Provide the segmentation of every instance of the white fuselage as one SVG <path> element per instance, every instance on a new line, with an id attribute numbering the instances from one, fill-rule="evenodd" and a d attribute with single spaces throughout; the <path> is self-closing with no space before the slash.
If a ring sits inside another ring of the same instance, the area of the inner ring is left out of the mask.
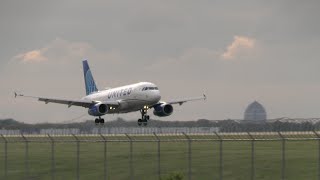
<path id="1" fill-rule="evenodd" d="M 105 102 L 114 102 L 120 105 L 115 109 L 108 110 L 108 114 L 117 113 L 124 113 L 136 111 L 142 109 L 146 106 L 150 107 L 158 103 L 161 99 L 160 92 L 155 84 L 147 82 L 142 82 L 134 84 L 119 87 L 105 90 L 96 92 L 82 98 L 83 100 L 98 101 L 102 103 Z"/>

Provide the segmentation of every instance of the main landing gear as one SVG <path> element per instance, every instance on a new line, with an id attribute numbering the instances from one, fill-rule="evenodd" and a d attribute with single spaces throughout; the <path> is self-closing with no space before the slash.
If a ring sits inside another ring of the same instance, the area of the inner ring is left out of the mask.
<path id="1" fill-rule="evenodd" d="M 140 110 L 142 118 L 140 119 L 138 119 L 138 124 L 140 127 L 143 123 L 144 126 L 147 126 L 148 122 L 148 121 L 150 118 L 149 114 L 148 116 L 147 113 L 148 109 L 146 106 L 145 108 Z"/>
<path id="2" fill-rule="evenodd" d="M 103 124 L 104 124 L 104 119 L 99 116 L 100 117 L 95 119 L 95 123 L 96 125 L 100 123 Z"/>

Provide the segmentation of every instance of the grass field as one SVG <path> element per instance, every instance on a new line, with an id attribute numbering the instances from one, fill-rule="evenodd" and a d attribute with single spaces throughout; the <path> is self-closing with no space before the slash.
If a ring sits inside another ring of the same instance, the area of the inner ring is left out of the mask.
<path id="1" fill-rule="evenodd" d="M 26 161 L 25 142 L 8 142 L 7 171 L 7 179 L 26 179 L 41 180 L 52 179 L 51 145 L 49 140 L 48 142 L 28 142 L 28 161 Z M 300 140 L 298 141 L 286 141 L 285 148 L 285 177 L 290 180 L 317 179 L 318 175 L 318 140 Z M 223 141 L 223 179 L 230 180 L 248 180 L 251 176 L 251 141 L 235 141 Z M 202 180 L 209 179 L 219 179 L 219 145 L 219 141 L 193 141 L 191 145 L 191 153 L 192 179 Z M 255 162 L 254 160 L 255 179 L 281 179 L 282 153 L 282 141 L 255 141 Z M 157 142 L 133 142 L 132 147 L 132 163 L 134 179 L 143 180 L 158 179 L 158 150 Z M 160 164 L 161 176 L 163 179 L 171 173 L 176 172 L 184 174 L 184 179 L 188 179 L 188 141 L 175 141 L 173 142 L 161 142 L 160 147 Z M 104 175 L 104 142 L 80 142 L 79 163 L 79 178 L 85 180 L 92 180 L 103 179 Z M 130 179 L 130 142 L 107 142 L 107 175 L 110 180 Z M 77 144 L 74 142 L 56 142 L 54 147 L 55 151 L 54 155 L 55 179 L 64 180 L 77 179 Z M 0 177 L 5 177 L 5 149 L 4 143 L 0 143 Z"/>

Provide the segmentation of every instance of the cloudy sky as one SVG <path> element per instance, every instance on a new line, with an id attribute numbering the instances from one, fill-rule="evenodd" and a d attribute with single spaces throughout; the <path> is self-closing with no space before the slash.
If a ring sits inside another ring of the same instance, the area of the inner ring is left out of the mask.
<path id="1" fill-rule="evenodd" d="M 197 96 L 207 93 L 208 98 L 206 102 L 194 102 L 175 107 L 173 115 L 162 119 L 167 120 L 192 120 L 202 118 L 213 119 L 242 118 L 247 105 L 255 100 L 265 105 L 269 118 L 288 117 L 320 117 L 320 22 L 320 3 L 316 0 L 300 1 L 296 0 L 268 1 L 251 0 L 245 1 L 201 1 L 181 0 L 163 1 L 146 0 L 80 1 L 72 0 L 42 1 L 38 0 L 20 1 L 5 0 L 0 2 L 0 99 L 0 118 L 12 118 L 26 122 L 64 122 L 74 120 L 79 121 L 90 118 L 85 109 L 74 107 L 68 108 L 63 105 L 50 104 L 46 105 L 31 99 L 13 99 L 13 92 L 16 91 L 31 95 L 77 99 L 85 95 L 81 61 L 87 57 L 99 88 L 112 87 L 143 81 L 155 82 L 159 87 L 164 100 Z M 136 119 L 140 116 L 138 112 L 120 116 L 128 119 Z M 105 119 L 116 119 L 117 115 L 107 115 Z"/>

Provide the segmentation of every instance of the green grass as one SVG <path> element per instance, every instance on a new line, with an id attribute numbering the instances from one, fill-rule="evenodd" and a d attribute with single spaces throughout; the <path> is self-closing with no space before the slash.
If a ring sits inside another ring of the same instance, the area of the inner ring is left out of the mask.
<path id="1" fill-rule="evenodd" d="M 26 164 L 25 150 L 26 144 L 22 142 L 8 142 L 8 179 L 19 180 L 23 179 L 42 180 L 51 179 L 51 144 L 48 142 L 29 142 L 29 163 Z M 286 150 L 285 173 L 286 179 L 294 180 L 307 179 L 317 179 L 318 173 L 318 141 L 314 140 L 308 140 L 304 141 L 287 141 L 285 145 Z M 251 141 L 223 141 L 223 178 L 229 180 L 248 180 L 251 176 Z M 192 157 L 192 178 L 204 180 L 207 179 L 219 179 L 219 141 L 195 141 L 191 143 Z M 274 179 L 281 179 L 282 153 L 282 141 L 255 141 L 255 178 L 267 180 Z M 160 151 L 161 160 L 160 161 L 162 178 L 168 177 L 174 173 L 181 173 L 185 179 L 188 179 L 188 142 L 180 141 L 174 142 L 161 142 Z M 157 179 L 158 169 L 157 155 L 158 149 L 157 142 L 133 142 L 133 146 L 132 163 L 134 179 L 144 180 Z M 79 161 L 80 173 L 80 179 L 87 180 L 103 179 L 104 175 L 104 142 L 80 142 L 80 157 Z M 107 171 L 108 179 L 114 180 L 129 179 L 130 173 L 130 142 L 107 142 Z M 76 179 L 77 175 L 77 144 L 74 142 L 63 143 L 58 141 L 55 145 L 55 179 L 60 180 L 65 180 Z M 0 179 L 4 179 L 4 143 L 0 143 Z M 29 175 L 26 170 L 27 164 L 29 167 Z"/>

